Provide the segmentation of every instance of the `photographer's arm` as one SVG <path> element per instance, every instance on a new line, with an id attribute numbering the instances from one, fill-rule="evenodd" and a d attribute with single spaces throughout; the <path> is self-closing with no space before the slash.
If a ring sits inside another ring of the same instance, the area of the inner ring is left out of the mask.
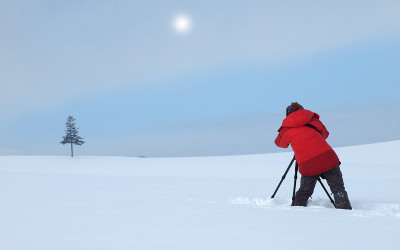
<path id="1" fill-rule="evenodd" d="M 287 130 L 287 128 L 282 127 L 278 130 L 279 132 L 279 133 L 275 140 L 275 144 L 279 147 L 283 148 L 287 148 L 289 146 L 289 142 L 286 137 L 285 134 L 285 133 Z"/>

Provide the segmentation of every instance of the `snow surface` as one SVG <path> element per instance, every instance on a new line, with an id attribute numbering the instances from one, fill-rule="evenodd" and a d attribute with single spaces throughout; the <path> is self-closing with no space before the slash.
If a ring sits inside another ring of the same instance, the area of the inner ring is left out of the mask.
<path id="1" fill-rule="evenodd" d="M 290 207 L 294 168 L 292 168 L 274 199 L 269 198 L 277 186 L 292 157 L 291 153 L 218 157 L 174 158 L 83 157 L 9 156 L 0 157 L 0 250 L 25 249 L 33 250 L 122 249 L 369 249 L 400 249 L 400 160 L 398 156 L 400 149 L 400 141 L 382 143 L 336 149 L 341 161 L 345 184 L 354 210 L 335 210 L 318 183 L 308 207 Z"/>

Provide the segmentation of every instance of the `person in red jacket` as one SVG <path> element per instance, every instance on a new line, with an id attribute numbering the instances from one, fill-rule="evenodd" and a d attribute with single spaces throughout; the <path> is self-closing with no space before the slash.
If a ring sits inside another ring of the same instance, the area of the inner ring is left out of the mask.
<path id="1" fill-rule="evenodd" d="M 274 143 L 279 147 L 283 148 L 287 148 L 290 144 L 295 154 L 295 158 L 299 167 L 299 171 L 301 175 L 301 181 L 299 190 L 296 193 L 293 206 L 306 206 L 308 200 L 313 193 L 317 181 L 319 177 L 326 179 L 331 190 L 334 196 L 336 208 L 345 209 L 352 209 L 347 193 L 345 189 L 342 174 L 339 166 L 341 162 L 333 149 L 326 141 L 329 135 L 329 133 L 322 122 L 319 119 L 319 115 L 309 110 L 304 109 L 299 103 L 295 102 L 290 104 L 286 110 L 286 117 L 278 131 L 279 133 Z"/>

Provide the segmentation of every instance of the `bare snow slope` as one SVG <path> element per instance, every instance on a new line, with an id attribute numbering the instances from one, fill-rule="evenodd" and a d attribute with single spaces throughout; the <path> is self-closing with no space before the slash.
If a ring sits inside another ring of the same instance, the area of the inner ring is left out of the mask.
<path id="1" fill-rule="evenodd" d="M 341 160 L 345 183 L 354 209 L 347 211 L 333 209 L 326 195 L 318 184 L 308 208 L 290 207 L 294 168 L 292 168 L 274 199 L 269 198 L 277 186 L 292 157 L 291 153 L 221 157 L 175 158 L 81 157 L 0 157 L 0 250 L 109 249 L 331 249 L 400 249 L 400 162 L 397 156 L 400 151 L 400 141 L 382 143 L 336 149 Z"/>

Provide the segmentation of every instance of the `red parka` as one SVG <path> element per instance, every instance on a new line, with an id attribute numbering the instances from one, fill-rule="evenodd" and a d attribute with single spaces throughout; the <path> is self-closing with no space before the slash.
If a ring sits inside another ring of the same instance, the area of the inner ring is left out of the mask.
<path id="1" fill-rule="evenodd" d="M 278 129 L 279 134 L 275 140 L 276 145 L 283 148 L 287 148 L 290 144 L 295 154 L 295 158 L 298 164 L 300 173 L 304 176 L 313 176 L 321 174 L 332 169 L 340 164 L 339 158 L 331 147 L 326 141 L 329 133 L 323 124 L 319 119 L 319 115 L 308 110 L 305 109 L 296 111 L 288 115 L 283 121 L 282 126 Z M 313 125 L 317 130 L 311 127 L 309 127 L 305 124 Z"/>

